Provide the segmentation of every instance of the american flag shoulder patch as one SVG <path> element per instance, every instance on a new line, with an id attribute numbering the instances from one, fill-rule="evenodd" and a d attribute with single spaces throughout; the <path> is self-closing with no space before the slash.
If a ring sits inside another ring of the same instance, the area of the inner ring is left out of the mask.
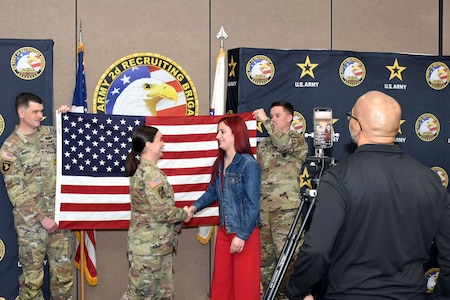
<path id="1" fill-rule="evenodd" d="M 148 185 L 152 188 L 154 188 L 161 184 L 162 184 L 163 181 L 162 180 L 160 177 L 155 177 L 155 178 L 148 182 Z"/>
<path id="2" fill-rule="evenodd" d="M 2 159 L 8 160 L 12 160 L 13 156 L 13 154 L 9 152 L 5 151 L 2 151 L 1 156 Z"/>

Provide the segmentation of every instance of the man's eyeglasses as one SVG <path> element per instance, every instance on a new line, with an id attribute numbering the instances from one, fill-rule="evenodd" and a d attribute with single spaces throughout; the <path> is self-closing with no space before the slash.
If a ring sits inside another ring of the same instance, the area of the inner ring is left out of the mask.
<path id="1" fill-rule="evenodd" d="M 353 119 L 357 121 L 359 125 L 361 130 L 363 130 L 361 125 L 358 119 L 351 114 L 351 111 L 347 111 L 349 112 L 346 112 L 347 118 L 349 122 L 352 118 Z"/>

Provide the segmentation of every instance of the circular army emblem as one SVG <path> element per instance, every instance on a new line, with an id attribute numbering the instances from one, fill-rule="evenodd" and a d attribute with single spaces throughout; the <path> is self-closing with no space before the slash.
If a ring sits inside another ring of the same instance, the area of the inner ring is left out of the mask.
<path id="1" fill-rule="evenodd" d="M 184 69 L 171 59 L 155 53 L 135 53 L 122 58 L 113 63 L 104 73 L 99 80 L 95 89 L 93 104 L 93 111 L 97 113 L 148 116 L 187 116 L 198 115 L 198 97 L 196 89 L 191 79 Z"/>
<path id="2" fill-rule="evenodd" d="M 448 187 L 449 179 L 448 174 L 443 168 L 436 166 L 435 166 L 431 168 L 431 169 L 438 174 L 439 178 L 440 178 L 443 185 L 443 186 L 447 188 Z"/>
<path id="3" fill-rule="evenodd" d="M 40 76 L 43 72 L 45 68 L 45 57 L 40 51 L 35 48 L 31 47 L 23 47 L 14 52 L 11 58 L 11 68 L 14 73 L 20 78 L 26 80 L 32 80 Z"/>
<path id="4" fill-rule="evenodd" d="M 430 87 L 436 90 L 441 90 L 445 88 L 448 84 L 449 76 L 449 70 L 448 66 L 444 63 L 440 62 L 434 62 L 427 68 L 425 76 L 428 84 Z"/>
<path id="5" fill-rule="evenodd" d="M 438 268 L 431 268 L 425 273 L 427 288 L 427 293 L 433 293 L 434 288 L 436 284 L 439 275 L 440 269 Z"/>
<path id="6" fill-rule="evenodd" d="M 0 113 L 0 137 L 3 133 L 5 128 L 5 122 L 3 117 Z"/>
<path id="7" fill-rule="evenodd" d="M 250 59 L 247 63 L 246 68 L 246 73 L 248 78 L 253 84 L 258 85 L 264 85 L 268 83 L 274 78 L 275 68 L 271 60 L 267 56 L 263 55 L 256 55 Z"/>
<path id="8" fill-rule="evenodd" d="M 0 239 L 0 261 L 2 261 L 5 255 L 6 251 L 5 245 L 3 241 L 3 240 Z"/>
<path id="9" fill-rule="evenodd" d="M 291 129 L 294 130 L 303 135 L 306 131 L 306 120 L 302 114 L 296 111 L 294 111 L 294 115 L 293 120 L 291 124 Z"/>
<path id="10" fill-rule="evenodd" d="M 428 142 L 432 141 L 439 135 L 440 129 L 440 125 L 439 121 L 434 115 L 429 113 L 424 113 L 426 114 L 423 114 L 416 120 L 415 125 L 415 131 L 418 137 L 423 141 Z"/>
<path id="11" fill-rule="evenodd" d="M 348 57 L 342 62 L 340 66 L 339 73 L 340 77 L 345 85 L 353 87 L 357 86 L 363 82 L 365 78 L 366 74 L 366 70 L 365 66 L 362 61 L 354 57 Z"/>

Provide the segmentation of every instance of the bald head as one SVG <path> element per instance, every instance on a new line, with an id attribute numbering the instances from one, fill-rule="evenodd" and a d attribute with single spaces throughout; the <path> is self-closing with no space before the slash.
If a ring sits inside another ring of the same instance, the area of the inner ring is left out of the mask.
<path id="1" fill-rule="evenodd" d="M 390 96 L 384 93 L 377 91 L 369 91 L 360 97 L 355 104 L 353 110 L 353 115 L 357 117 L 361 125 L 360 130 L 356 133 L 358 146 L 364 144 L 393 144 L 399 129 L 401 117 L 401 108 L 398 102 Z"/>

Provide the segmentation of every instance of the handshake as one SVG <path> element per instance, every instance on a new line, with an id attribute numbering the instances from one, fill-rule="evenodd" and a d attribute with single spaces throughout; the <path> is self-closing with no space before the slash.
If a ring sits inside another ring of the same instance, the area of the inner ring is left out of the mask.
<path id="1" fill-rule="evenodd" d="M 194 206 L 189 206 L 191 207 L 185 206 L 184 205 L 183 210 L 186 211 L 187 215 L 186 219 L 183 221 L 186 223 L 190 222 L 191 218 L 192 218 L 196 211 L 196 207 Z"/>

